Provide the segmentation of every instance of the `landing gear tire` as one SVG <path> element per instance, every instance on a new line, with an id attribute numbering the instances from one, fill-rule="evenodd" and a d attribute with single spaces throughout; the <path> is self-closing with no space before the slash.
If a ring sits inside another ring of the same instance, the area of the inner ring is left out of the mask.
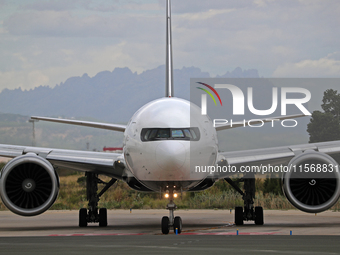
<path id="1" fill-rule="evenodd" d="M 174 231 L 176 234 L 176 230 L 177 228 L 177 232 L 179 235 L 182 231 L 182 221 L 180 217 L 178 216 L 177 215 L 174 219 L 174 226 L 173 224 Z"/>
<path id="2" fill-rule="evenodd" d="M 113 178 L 107 183 L 102 181 L 98 178 L 98 174 L 90 172 L 85 172 L 86 182 L 86 192 L 88 204 L 88 208 L 84 208 L 80 209 L 79 214 L 79 227 L 86 227 L 88 223 L 99 223 L 99 227 L 107 227 L 107 212 L 106 208 L 98 209 L 98 203 L 101 197 L 118 179 Z M 105 186 L 98 194 L 98 184 L 105 184 Z"/>
<path id="3" fill-rule="evenodd" d="M 243 208 L 241 207 L 235 207 L 235 225 L 243 225 Z"/>
<path id="4" fill-rule="evenodd" d="M 100 208 L 99 211 L 99 226 L 102 227 L 106 227 L 107 225 L 107 209 L 105 208 Z"/>
<path id="5" fill-rule="evenodd" d="M 162 218 L 161 226 L 162 230 L 163 235 L 164 234 L 168 234 L 169 232 L 169 217 L 165 216 Z"/>
<path id="6" fill-rule="evenodd" d="M 263 215 L 263 208 L 261 207 L 255 207 L 255 224 L 258 225 L 262 225 L 264 224 Z"/>
<path id="7" fill-rule="evenodd" d="M 79 227 L 86 227 L 87 225 L 87 209 L 85 208 L 81 208 L 79 211 Z"/>

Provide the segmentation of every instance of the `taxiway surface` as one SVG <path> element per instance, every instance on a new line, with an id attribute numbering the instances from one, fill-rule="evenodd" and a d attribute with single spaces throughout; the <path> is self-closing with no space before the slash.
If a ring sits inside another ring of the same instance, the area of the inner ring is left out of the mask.
<path id="1" fill-rule="evenodd" d="M 264 217 L 265 222 L 263 226 L 257 226 L 252 222 L 247 222 L 242 226 L 234 226 L 234 211 L 224 210 L 175 210 L 175 216 L 181 216 L 183 223 L 183 234 L 206 234 L 235 235 L 238 228 L 240 235 L 290 235 L 290 230 L 295 235 L 340 235 L 340 212 L 327 211 L 316 215 L 304 213 L 296 210 L 265 210 Z M 41 215 L 33 217 L 24 217 L 16 215 L 8 211 L 0 211 L 0 237 L 9 236 L 39 236 L 62 235 L 82 235 L 145 234 L 156 235 L 161 234 L 160 225 L 162 216 L 168 215 L 166 210 L 131 210 L 131 214 L 129 210 L 108 210 L 108 227 L 102 228 L 95 224 L 90 224 L 85 228 L 78 228 L 78 211 L 48 211 Z"/>
<path id="2" fill-rule="evenodd" d="M 167 214 L 167 210 L 131 210 L 108 210 L 108 227 L 102 228 L 95 224 L 90 224 L 85 228 L 78 228 L 78 211 L 50 211 L 35 217 L 21 217 L 7 211 L 0 211 L 0 254 L 54 254 L 106 254 L 110 253 L 119 254 L 197 254 L 219 254 L 223 253 L 248 254 L 340 254 L 340 212 L 327 211 L 316 215 L 293 210 L 285 211 L 265 210 L 265 225 L 257 226 L 251 222 L 247 222 L 242 226 L 233 225 L 234 214 L 227 210 L 177 210 L 174 214 L 182 217 L 183 223 L 183 233 L 179 235 L 172 234 L 162 235 L 160 229 L 161 217 Z M 238 229 L 239 236 L 236 235 Z"/>

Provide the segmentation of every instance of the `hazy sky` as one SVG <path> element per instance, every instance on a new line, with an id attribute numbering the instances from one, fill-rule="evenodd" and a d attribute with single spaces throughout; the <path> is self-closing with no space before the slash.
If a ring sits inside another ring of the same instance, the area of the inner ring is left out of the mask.
<path id="1" fill-rule="evenodd" d="M 5 88 L 19 88 L 28 89 L 41 85 L 54 86 L 72 76 L 80 76 L 85 73 L 92 76 L 101 71 L 107 70 L 111 71 L 116 67 L 127 67 L 139 73 L 156 67 L 165 63 L 165 0 L 110 0 L 39 0 L 35 1 L 19 0 L 0 0 L 0 91 Z M 244 69 L 254 68 L 258 70 L 260 75 L 266 77 L 340 77 L 340 1 L 335 0 L 186 0 L 172 0 L 172 12 L 174 63 L 175 68 L 195 66 L 214 75 L 221 75 L 239 66 Z"/>

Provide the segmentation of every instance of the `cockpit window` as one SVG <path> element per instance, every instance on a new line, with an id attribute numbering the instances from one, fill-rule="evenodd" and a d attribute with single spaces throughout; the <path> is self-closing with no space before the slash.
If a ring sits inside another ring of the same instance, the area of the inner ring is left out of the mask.
<path id="1" fill-rule="evenodd" d="M 168 129 L 159 129 L 157 133 L 156 139 L 157 138 L 169 138 L 170 136 L 170 130 Z"/>
<path id="2" fill-rule="evenodd" d="M 148 141 L 167 140 L 186 140 L 197 141 L 201 138 L 200 137 L 199 129 L 196 127 L 193 128 L 143 128 L 141 132 L 141 140 L 144 141 Z"/>
<path id="3" fill-rule="evenodd" d="M 172 130 L 172 137 L 175 138 L 185 138 L 183 131 L 180 129 L 174 129 L 176 130 Z"/>

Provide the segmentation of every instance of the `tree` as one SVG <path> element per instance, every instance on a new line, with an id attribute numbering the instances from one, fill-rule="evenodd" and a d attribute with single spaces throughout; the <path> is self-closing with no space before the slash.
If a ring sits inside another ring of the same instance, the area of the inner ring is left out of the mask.
<path id="1" fill-rule="evenodd" d="M 310 122 L 307 126 L 307 131 L 310 137 L 309 140 L 310 143 L 329 141 L 340 140 L 340 94 L 335 90 L 331 89 L 327 89 L 324 93 L 323 100 L 322 99 L 323 104 L 321 106 L 324 112 L 317 111 L 313 111 L 312 116 Z"/>
<path id="2" fill-rule="evenodd" d="M 336 90 L 330 89 L 329 89 L 324 92 L 323 103 L 321 106 L 325 113 L 330 113 L 338 120 L 339 120 L 340 112 L 340 94 L 338 94 Z"/>
<path id="3" fill-rule="evenodd" d="M 264 182 L 263 187 L 263 192 L 264 194 L 268 193 L 272 193 L 276 195 L 283 195 L 283 194 L 281 186 L 281 179 L 278 178 L 273 176 L 267 176 Z"/>

